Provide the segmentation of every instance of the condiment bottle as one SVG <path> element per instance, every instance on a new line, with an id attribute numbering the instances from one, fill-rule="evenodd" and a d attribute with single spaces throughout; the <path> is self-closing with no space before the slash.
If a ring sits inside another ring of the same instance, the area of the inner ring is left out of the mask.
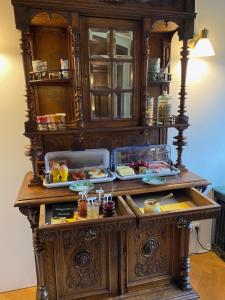
<path id="1" fill-rule="evenodd" d="M 90 219 L 98 218 L 99 216 L 99 205 L 97 201 L 96 202 L 96 197 L 90 197 L 88 198 L 87 213 L 87 218 Z"/>
<path id="2" fill-rule="evenodd" d="M 167 91 L 164 91 L 163 94 L 158 97 L 158 104 L 157 115 L 158 123 L 161 124 L 170 124 L 170 119 L 172 112 L 172 99 L 173 99 L 170 95 L 169 96 Z"/>
<path id="3" fill-rule="evenodd" d="M 78 202 L 78 213 L 80 217 L 87 217 L 87 199 L 84 199 L 85 196 L 86 198 L 86 192 L 79 192 L 79 195 L 83 196 L 82 197 L 82 199 L 79 199 Z"/>
<path id="4" fill-rule="evenodd" d="M 115 215 L 115 201 L 112 200 L 112 195 L 110 194 L 105 194 L 104 197 L 106 198 L 106 202 L 105 200 L 103 211 L 104 217 L 111 217 Z"/>
<path id="5" fill-rule="evenodd" d="M 101 188 L 98 190 L 96 190 L 97 195 L 98 194 L 99 210 L 99 215 L 103 215 L 104 199 L 104 197 L 102 196 L 104 192 L 105 191 Z"/>

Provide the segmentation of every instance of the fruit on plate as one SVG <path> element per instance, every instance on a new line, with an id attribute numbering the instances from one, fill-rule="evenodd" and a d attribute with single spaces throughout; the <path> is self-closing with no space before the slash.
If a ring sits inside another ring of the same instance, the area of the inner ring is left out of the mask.
<path id="1" fill-rule="evenodd" d="M 93 168 L 89 170 L 88 169 L 88 174 L 91 175 L 93 175 L 103 170 L 97 168 Z"/>
<path id="2" fill-rule="evenodd" d="M 74 180 L 82 180 L 86 179 L 86 177 L 84 171 L 76 171 L 71 174 L 71 175 Z"/>
<path id="3" fill-rule="evenodd" d="M 98 171 L 100 172 L 97 172 L 91 175 L 90 178 L 92 179 L 103 178 L 107 176 L 108 175 L 104 172 L 102 171 Z"/>
<path id="4" fill-rule="evenodd" d="M 139 166 L 139 174 L 144 174 L 146 172 L 147 168 L 148 167 L 143 166 Z"/>
<path id="5" fill-rule="evenodd" d="M 59 171 L 61 178 L 61 182 L 66 182 L 68 179 L 68 172 L 69 174 L 68 167 L 64 164 L 63 163 L 60 167 Z"/>
<path id="6" fill-rule="evenodd" d="M 58 162 L 54 161 L 52 163 L 51 174 L 53 179 L 53 183 L 55 183 L 60 182 L 60 166 Z"/>
<path id="7" fill-rule="evenodd" d="M 103 169 L 97 168 L 93 168 L 89 170 L 88 173 L 89 174 L 91 179 L 103 178 L 108 176 L 107 172 L 106 174 L 105 171 Z"/>
<path id="8" fill-rule="evenodd" d="M 135 175 L 135 173 L 133 169 L 129 166 L 118 166 L 117 168 L 117 172 L 121 177 L 122 175 L 122 177 Z"/>

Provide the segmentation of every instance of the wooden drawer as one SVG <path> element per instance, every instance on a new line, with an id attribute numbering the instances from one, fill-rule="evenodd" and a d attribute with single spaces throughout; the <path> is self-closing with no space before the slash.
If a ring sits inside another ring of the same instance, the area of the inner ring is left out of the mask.
<path id="1" fill-rule="evenodd" d="M 51 300 L 60 299 L 60 300 L 83 299 L 100 299 L 118 294 L 118 231 L 126 233 L 126 229 L 135 225 L 135 215 L 122 198 L 118 197 L 116 200 L 116 208 L 117 216 L 108 218 L 83 221 L 77 221 L 73 223 L 69 223 L 52 225 L 47 224 L 49 216 L 51 213 L 51 205 L 41 205 L 39 228 L 40 237 L 44 245 L 45 264 L 44 268 L 45 272 L 45 279 Z"/>
<path id="2" fill-rule="evenodd" d="M 206 219 L 215 217 L 220 207 L 213 201 L 203 195 L 194 188 L 187 188 L 189 189 L 174 190 L 173 193 L 177 202 L 184 200 L 190 201 L 192 207 L 185 209 L 167 212 L 163 212 L 156 214 L 149 213 L 144 215 L 139 208 L 143 206 L 144 200 L 157 197 L 161 197 L 171 192 L 167 191 L 154 193 L 150 193 L 126 196 L 126 201 L 137 217 L 138 222 L 137 226 L 129 231 L 123 246 L 127 253 L 126 277 L 123 282 L 123 288 L 124 292 L 130 292 L 144 288 L 153 288 L 156 284 L 164 286 L 173 282 L 178 282 L 181 268 L 181 262 L 188 252 L 190 223 L 193 220 Z"/>
<path id="3" fill-rule="evenodd" d="M 179 220 L 193 221 L 194 220 L 208 219 L 216 217 L 220 207 L 217 203 L 201 193 L 194 188 L 189 188 L 185 189 L 182 189 L 165 191 L 161 192 L 140 194 L 130 196 L 126 196 L 126 200 L 128 204 L 138 218 L 141 223 L 146 221 L 149 222 L 158 222 L 179 223 Z M 156 199 L 162 197 L 172 192 L 174 196 L 172 201 L 168 200 L 162 201 L 161 204 L 162 207 L 169 204 L 179 204 L 186 201 L 189 207 L 179 209 L 175 208 L 174 210 L 166 211 L 166 208 L 158 214 L 150 213 L 144 213 L 139 209 L 144 207 L 144 201 L 148 199 Z"/>

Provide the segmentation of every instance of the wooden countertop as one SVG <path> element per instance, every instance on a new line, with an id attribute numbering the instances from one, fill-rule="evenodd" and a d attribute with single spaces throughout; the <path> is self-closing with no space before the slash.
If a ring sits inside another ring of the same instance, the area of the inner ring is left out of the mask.
<path id="1" fill-rule="evenodd" d="M 210 182 L 188 171 L 187 171 L 175 176 L 167 176 L 167 184 L 159 186 L 153 186 L 143 183 L 140 179 L 136 180 L 132 180 L 122 181 L 117 180 L 110 183 L 95 184 L 96 189 L 103 188 L 105 192 L 112 192 L 114 196 L 123 195 L 141 194 L 141 193 L 162 191 L 166 190 L 193 187 L 204 187 L 210 184 Z M 30 206 L 37 206 L 43 203 L 64 202 L 72 200 L 77 198 L 79 194 L 70 191 L 68 187 L 62 188 L 57 188 L 49 189 L 45 187 L 41 186 L 35 186 L 29 187 L 28 184 L 30 181 L 32 174 L 30 171 L 26 175 L 16 201 L 15 203 L 15 207 Z"/>

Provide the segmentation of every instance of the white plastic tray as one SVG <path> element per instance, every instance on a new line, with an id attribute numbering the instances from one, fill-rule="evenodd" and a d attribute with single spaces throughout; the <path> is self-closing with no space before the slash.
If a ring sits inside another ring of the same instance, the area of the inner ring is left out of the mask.
<path id="1" fill-rule="evenodd" d="M 109 171 L 110 163 L 110 152 L 106 149 L 89 149 L 81 151 L 62 151 L 50 152 L 46 153 L 45 158 L 45 170 L 46 174 L 50 174 L 50 166 L 52 161 L 60 161 L 66 163 L 70 171 L 84 170 L 88 170 L 94 168 L 104 169 L 108 174 L 108 176 L 103 178 L 88 179 L 80 180 L 72 180 L 64 182 L 52 183 L 47 183 L 46 179 L 43 180 L 43 185 L 48 188 L 66 187 L 71 185 L 74 182 L 81 182 L 88 181 L 92 183 L 98 183 L 111 182 L 116 179 L 115 173 Z"/>
<path id="2" fill-rule="evenodd" d="M 92 179 L 88 179 L 80 180 L 70 181 L 54 183 L 47 183 L 45 178 L 43 181 L 43 186 L 47 187 L 48 188 L 67 187 L 70 186 L 73 182 L 80 183 L 84 182 L 99 183 L 111 182 L 115 180 L 116 178 L 116 176 L 114 172 L 108 171 L 109 175 L 108 177 Z"/>
<path id="3" fill-rule="evenodd" d="M 171 167 L 170 171 L 168 171 L 154 172 L 146 174 L 141 174 L 126 176 L 120 176 L 115 170 L 116 178 L 118 178 L 120 180 L 126 180 L 139 179 L 144 177 L 148 175 L 151 176 L 151 175 L 156 176 L 170 176 L 177 175 L 181 172 L 180 171 L 178 168 L 171 166 Z"/>

